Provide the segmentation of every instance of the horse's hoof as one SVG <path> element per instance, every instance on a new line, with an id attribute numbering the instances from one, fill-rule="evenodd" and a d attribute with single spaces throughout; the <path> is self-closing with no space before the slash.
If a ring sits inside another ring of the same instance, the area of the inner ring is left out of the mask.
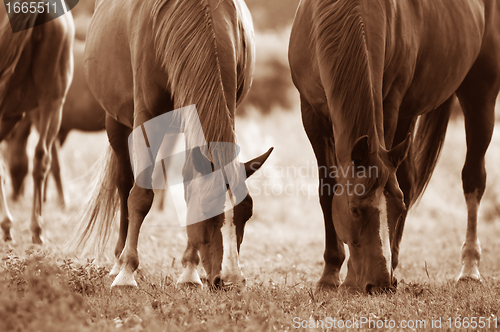
<path id="1" fill-rule="evenodd" d="M 239 291 L 243 290 L 246 286 L 246 279 L 244 278 L 238 278 L 231 280 L 232 279 L 224 280 L 220 277 L 216 276 L 212 282 L 209 282 L 210 289 L 216 291 L 221 290 L 226 291 L 230 291 L 234 290 Z"/>
<path id="2" fill-rule="evenodd" d="M 121 268 L 121 264 L 120 264 L 117 262 L 116 262 L 110 272 L 109 275 L 111 278 L 116 278 L 117 276 L 120 272 Z"/>
<path id="3" fill-rule="evenodd" d="M 40 236 L 38 235 L 33 235 L 32 238 L 32 243 L 36 245 L 42 245 L 43 243 L 43 242 Z"/>
<path id="4" fill-rule="evenodd" d="M 463 275 L 457 278 L 457 284 L 464 283 L 481 283 L 481 279 L 480 275 L 479 277 Z"/>
<path id="5" fill-rule="evenodd" d="M 10 230 L 6 231 L 5 230 L 3 231 L 4 235 L 3 239 L 5 242 L 12 243 L 13 241 L 13 239 L 11 235 Z"/>
<path id="6" fill-rule="evenodd" d="M 340 278 L 334 278 L 333 276 L 329 275 L 327 276 L 322 276 L 316 285 L 316 290 L 320 291 L 323 290 L 333 290 L 337 289 L 340 285 Z"/>
<path id="7" fill-rule="evenodd" d="M 197 267 L 191 264 L 187 264 L 185 267 L 183 272 L 177 282 L 177 286 L 183 288 L 190 288 L 194 285 L 195 288 L 199 288 L 202 289 L 203 285 L 200 278 L 196 268 Z"/>
<path id="8" fill-rule="evenodd" d="M 9 242 L 12 241 L 12 237 L 10 232 L 12 225 L 12 221 L 9 219 L 11 218 L 6 217 L 0 224 L 0 226 L 4 234 L 4 236 L 3 238 L 5 242 Z"/>
<path id="9" fill-rule="evenodd" d="M 222 289 L 229 290 L 237 289 L 238 290 L 244 289 L 246 286 L 246 279 L 241 272 L 242 271 L 239 271 L 234 274 L 224 274 L 222 271 L 222 276 L 217 275 L 214 279 L 213 283 L 215 284 L 219 284 L 219 285 Z"/>
<path id="10" fill-rule="evenodd" d="M 472 281 L 475 282 L 481 282 L 481 276 L 477 267 L 477 266 L 466 265 L 462 267 L 462 270 L 459 275 L 456 279 L 457 283 L 465 281 L 466 282 Z"/>
<path id="11" fill-rule="evenodd" d="M 133 276 L 133 272 L 128 271 L 125 267 L 125 269 L 122 269 L 113 282 L 111 286 L 111 288 L 118 287 L 133 287 L 137 288 L 138 286 Z"/>
<path id="12" fill-rule="evenodd" d="M 346 282 L 346 280 L 338 287 L 339 291 L 344 291 L 350 294 L 354 294 L 363 293 L 362 289 L 355 284 L 351 282 Z"/>
<path id="13" fill-rule="evenodd" d="M 317 282 L 316 286 L 316 290 L 321 291 L 334 290 L 338 289 L 340 285 L 334 283 L 322 281 L 321 280 Z"/>
<path id="14" fill-rule="evenodd" d="M 185 289 L 197 289 L 202 290 L 203 288 L 203 284 L 195 282 L 189 281 L 187 282 L 179 282 L 176 284 L 178 288 Z"/>

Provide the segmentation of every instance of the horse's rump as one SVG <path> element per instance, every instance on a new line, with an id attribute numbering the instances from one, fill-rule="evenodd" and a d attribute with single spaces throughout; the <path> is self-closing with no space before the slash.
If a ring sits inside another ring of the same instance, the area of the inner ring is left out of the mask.
<path id="1" fill-rule="evenodd" d="M 6 88 L 10 77 L 14 72 L 20 57 L 27 42 L 30 38 L 32 34 L 32 30 L 22 31 L 17 33 L 13 33 L 6 14 L 0 22 L 0 49 L 2 50 L 2 54 L 0 57 L 0 106 L 6 92 Z"/>

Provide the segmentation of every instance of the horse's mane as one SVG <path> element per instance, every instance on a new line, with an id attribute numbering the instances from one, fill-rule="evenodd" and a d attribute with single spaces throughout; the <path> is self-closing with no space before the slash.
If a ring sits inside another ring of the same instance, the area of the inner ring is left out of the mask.
<path id="1" fill-rule="evenodd" d="M 316 3 L 313 14 L 314 30 L 314 35 L 316 43 L 316 50 L 320 63 L 320 67 L 323 71 L 321 77 L 327 95 L 329 99 L 329 106 L 334 126 L 339 133 L 342 140 L 341 144 L 350 152 L 351 145 L 361 136 L 366 135 L 370 136 L 371 151 L 378 148 L 378 138 L 376 130 L 376 122 L 373 89 L 368 52 L 365 35 L 365 28 L 358 0 L 340 0 L 336 1 L 324 0 Z"/>
<path id="2" fill-rule="evenodd" d="M 207 0 L 156 0 L 153 6 L 152 17 L 153 21 L 154 41 L 157 59 L 169 76 L 168 89 L 173 96 L 175 110 L 192 104 L 196 106 L 203 131 L 202 141 L 235 143 L 234 120 L 234 110 L 229 109 L 223 84 L 216 35 L 213 25 L 211 11 Z M 235 153 L 234 149 L 211 147 L 210 155 L 205 155 L 214 162 L 216 168 L 227 164 L 235 158 Z M 188 147 L 193 148 L 200 141 L 200 137 L 191 137 L 186 133 Z M 198 119 L 184 119 L 186 127 Z"/>

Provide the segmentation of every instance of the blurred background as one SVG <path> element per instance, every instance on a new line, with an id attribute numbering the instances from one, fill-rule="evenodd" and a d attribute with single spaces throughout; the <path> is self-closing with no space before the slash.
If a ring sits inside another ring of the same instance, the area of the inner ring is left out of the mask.
<path id="1" fill-rule="evenodd" d="M 298 94 L 291 81 L 287 58 L 289 35 L 298 0 L 246 0 L 253 17 L 256 31 L 257 59 L 254 83 L 250 93 L 237 112 L 236 126 L 238 143 L 242 148 L 241 160 L 245 161 L 263 153 L 273 145 L 275 150 L 263 168 L 247 181 L 254 200 L 254 216 L 247 226 L 241 252 L 241 263 L 248 280 L 257 282 L 287 278 L 289 283 L 300 282 L 314 284 L 322 273 L 324 242 L 324 227 L 317 191 L 318 181 L 315 157 L 302 127 Z M 461 170 L 465 157 L 465 138 L 463 117 L 457 104 L 448 132 L 442 156 L 429 186 L 420 203 L 411 212 L 406 224 L 397 276 L 418 281 L 430 281 L 442 282 L 452 278 L 460 271 L 460 252 L 466 229 L 466 207 L 462 192 Z M 61 212 L 55 204 L 56 192 L 50 182 L 44 230 L 48 245 L 59 249 L 68 233 L 72 231 L 77 212 L 84 202 L 97 167 L 96 162 L 108 145 L 105 133 L 90 134 L 72 131 L 61 153 L 62 176 L 70 199 L 69 210 Z M 186 243 L 185 231 L 177 227 L 175 213 L 168 198 L 163 212 L 154 208 L 143 225 L 139 247 L 142 268 L 152 272 L 158 271 L 163 274 L 178 275 L 180 271 L 180 259 Z M 488 183 L 480 210 L 479 236 L 483 249 L 481 269 L 484 277 L 498 275 L 500 263 L 496 258 L 499 251 L 500 215 L 500 134 L 496 130 L 487 155 Z M 14 213 L 20 222 L 13 226 L 19 240 L 29 242 L 28 211 L 23 207 L 30 202 L 31 184 L 27 184 L 25 201 L 15 204 Z M 78 38 L 83 40 L 93 8 L 93 0 L 82 0 L 73 11 Z M 30 137 L 31 155 L 36 138 Z M 110 244 L 108 258 L 113 257 Z"/>

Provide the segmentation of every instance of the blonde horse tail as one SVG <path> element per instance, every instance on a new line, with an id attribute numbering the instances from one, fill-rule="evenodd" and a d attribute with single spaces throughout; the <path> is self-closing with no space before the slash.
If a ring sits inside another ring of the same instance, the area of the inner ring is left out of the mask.
<path id="1" fill-rule="evenodd" d="M 84 253 L 91 251 L 98 257 L 103 254 L 107 242 L 111 234 L 112 225 L 119 207 L 119 199 L 116 184 L 116 176 L 118 169 L 118 161 L 115 154 L 109 146 L 106 154 L 101 160 L 104 164 L 100 173 L 94 181 L 94 188 L 87 202 L 80 211 L 78 222 L 79 224 L 76 231 L 67 246 L 68 250 L 72 252 L 82 251 Z"/>

